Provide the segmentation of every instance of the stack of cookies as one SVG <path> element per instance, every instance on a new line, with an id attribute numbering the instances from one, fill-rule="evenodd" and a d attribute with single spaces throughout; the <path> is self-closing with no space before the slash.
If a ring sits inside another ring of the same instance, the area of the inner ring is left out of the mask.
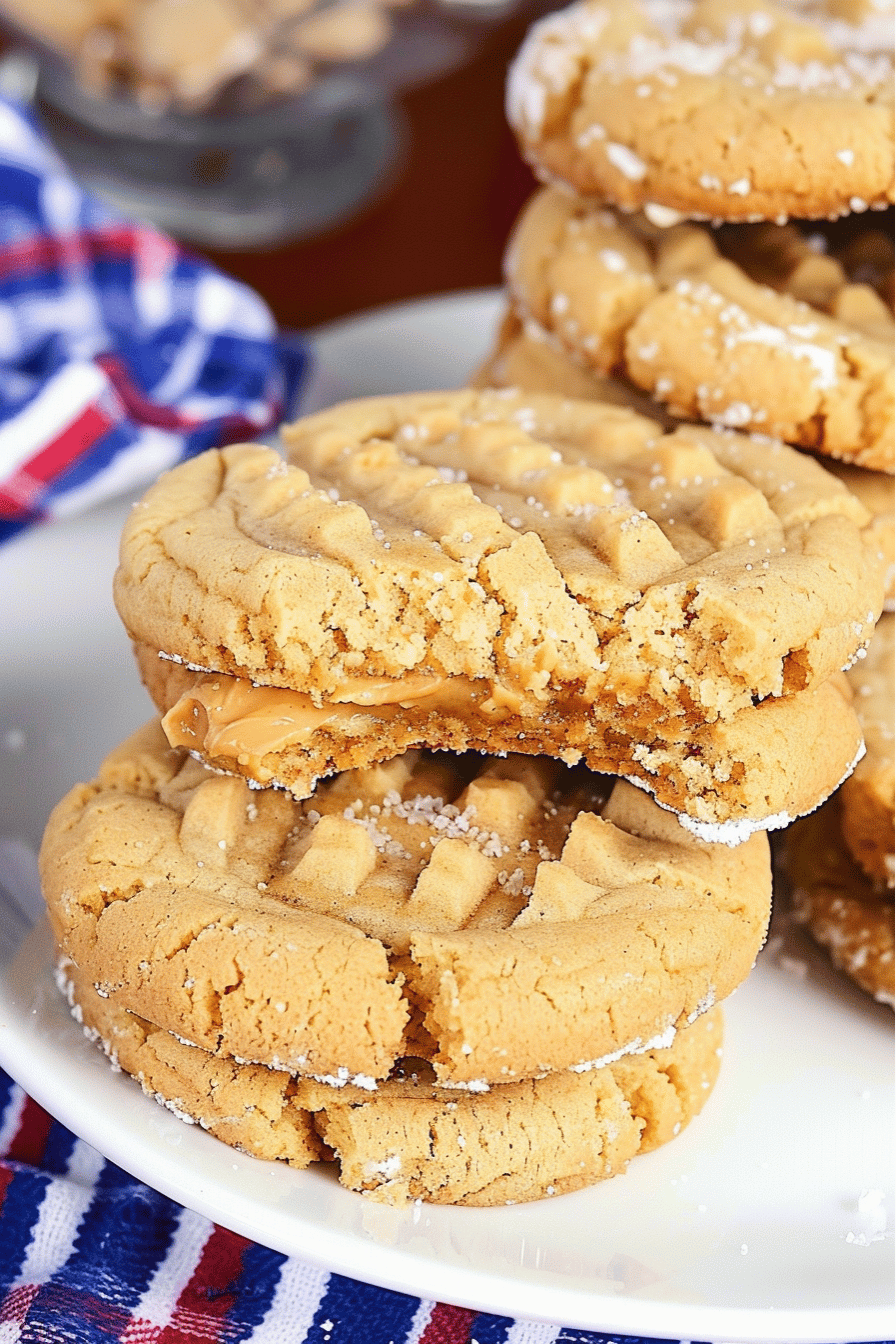
<path id="1" fill-rule="evenodd" d="M 817 805 L 853 766 L 862 735 L 837 672 L 867 642 L 882 601 L 883 567 L 863 510 L 843 485 L 811 460 L 781 446 L 773 470 L 745 436 L 671 431 L 619 407 L 509 391 L 463 391 L 365 400 L 337 407 L 283 429 L 287 457 L 259 445 L 209 452 L 165 475 L 135 508 L 123 534 L 115 598 L 160 717 L 109 757 L 95 782 L 75 788 L 52 813 L 42 851 L 43 880 L 66 992 L 85 1025 L 148 1091 L 232 1144 L 298 1164 L 335 1155 L 344 1183 L 383 1199 L 495 1204 L 570 1190 L 620 1171 L 632 1155 L 672 1138 L 707 1098 L 719 1065 L 719 1004 L 747 975 L 765 936 L 772 893 L 767 828 Z"/>
<path id="2" fill-rule="evenodd" d="M 300 1166 L 335 1158 L 343 1184 L 381 1200 L 498 1204 L 562 1193 L 619 1173 L 633 1156 L 672 1139 L 703 1105 L 719 1070 L 722 1002 L 748 974 L 765 937 L 772 899 L 768 833 L 817 808 L 852 772 L 865 747 L 845 669 L 866 654 L 885 600 L 885 522 L 811 455 L 738 422 L 675 425 L 632 384 L 589 382 L 619 372 L 616 361 L 592 369 L 541 335 L 533 346 L 571 370 L 568 382 L 374 398 L 341 405 L 283 429 L 283 452 L 250 444 L 207 453 L 163 476 L 135 508 L 123 532 L 115 599 L 159 717 L 111 754 L 93 782 L 73 788 L 50 817 L 40 861 L 63 989 L 84 1026 L 151 1095 L 232 1145 Z M 584 60 L 561 52 L 535 58 L 525 49 L 524 66 L 544 72 L 543 118 L 586 88 Z M 677 236 L 689 256 L 692 236 L 609 215 L 622 238 L 610 277 Z M 552 193 L 531 206 L 554 219 L 592 207 Z M 878 400 L 863 394 L 849 402 L 852 420 L 879 424 Z M 611 295 L 618 347 L 636 319 Z M 602 29 L 611 7 L 600 7 L 583 30 Z M 848 346 L 832 337 L 832 366 Z"/>
<path id="3" fill-rule="evenodd" d="M 874 0 L 755 4 L 739 0 L 690 0 L 672 7 L 658 0 L 585 0 L 535 25 L 509 74 L 508 112 L 523 149 L 545 186 L 525 206 L 505 254 L 509 305 L 497 344 L 477 381 L 610 400 L 673 423 L 682 419 L 779 439 L 817 456 L 864 504 L 891 564 L 893 551 L 893 221 L 875 229 L 866 214 L 893 201 L 892 5 Z M 869 754 L 835 802 L 786 837 L 797 884 L 797 915 L 869 993 L 893 1003 L 893 675 L 891 619 L 885 617 L 866 659 L 849 674 Z M 894 603 L 891 569 L 886 604 Z"/>

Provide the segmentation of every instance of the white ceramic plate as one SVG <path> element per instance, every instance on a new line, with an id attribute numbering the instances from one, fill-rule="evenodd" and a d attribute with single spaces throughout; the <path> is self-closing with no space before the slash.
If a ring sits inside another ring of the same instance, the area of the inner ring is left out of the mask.
<path id="1" fill-rule="evenodd" d="M 892 1015 L 829 970 L 823 958 L 787 931 L 770 942 L 755 971 L 726 1007 L 727 1035 L 722 1076 L 702 1115 L 672 1145 L 635 1161 L 626 1177 L 556 1200 L 491 1210 L 381 1207 L 342 1190 L 327 1170 L 297 1172 L 238 1154 L 145 1098 L 133 1081 L 115 1073 L 75 1026 L 54 989 L 47 929 L 39 924 L 0 977 L 0 1062 L 46 1108 L 111 1159 L 170 1196 L 251 1238 L 363 1280 L 483 1310 L 630 1335 L 738 1341 L 862 1341 L 892 1339 Z M 110 583 L 126 501 L 116 503 L 23 537 L 0 550 L 0 601 L 5 629 L 0 654 L 0 838 L 37 844 L 47 812 L 73 781 L 91 778 L 102 755 L 151 713 L 111 602 Z M 477 293 L 417 303 L 351 320 L 320 334 L 318 396 L 459 385 L 487 349 L 499 307 L 496 295 Z M 20 862 L 22 850 L 0 843 L 0 880 Z M 8 911 L 0 920 L 6 944 L 15 944 L 22 924 Z"/>

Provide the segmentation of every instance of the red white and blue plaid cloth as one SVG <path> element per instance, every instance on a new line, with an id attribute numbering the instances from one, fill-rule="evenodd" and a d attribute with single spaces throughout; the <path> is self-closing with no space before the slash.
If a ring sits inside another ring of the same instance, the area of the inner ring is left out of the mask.
<path id="1" fill-rule="evenodd" d="M 142 485 L 181 459 L 209 447 L 256 436 L 273 426 L 293 401 L 307 364 L 301 342 L 279 340 L 271 313 L 257 294 L 188 253 L 154 229 L 126 220 L 79 188 L 24 107 L 0 98 L 0 541 L 33 522 L 80 510 L 101 499 Z"/>

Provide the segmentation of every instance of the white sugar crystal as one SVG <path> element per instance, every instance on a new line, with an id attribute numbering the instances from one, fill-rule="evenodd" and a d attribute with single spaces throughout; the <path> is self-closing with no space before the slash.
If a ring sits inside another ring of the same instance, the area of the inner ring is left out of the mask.
<path id="1" fill-rule="evenodd" d="M 579 134 L 576 139 L 577 147 L 584 148 L 595 141 L 604 140 L 606 137 L 606 130 L 600 123 L 593 123 Z"/>
<path id="2" fill-rule="evenodd" d="M 628 179 L 634 181 L 641 181 L 647 173 L 647 166 L 641 158 L 628 147 L 617 142 L 608 142 L 606 146 L 606 154 L 611 164 L 615 167 Z"/>
<path id="3" fill-rule="evenodd" d="M 617 1050 L 602 1057 L 569 1066 L 569 1071 L 575 1073 L 587 1072 L 604 1067 L 630 1054 L 640 1054 L 654 1049 L 669 1048 L 673 1044 L 676 1034 L 676 1028 L 671 1022 L 668 1027 L 661 1033 L 646 1041 L 639 1037 Z"/>
<path id="4" fill-rule="evenodd" d="M 364 1164 L 365 1174 L 369 1176 L 376 1175 L 381 1175 L 387 1179 L 392 1179 L 401 1171 L 402 1163 L 400 1154 L 395 1153 L 379 1162 L 370 1161 Z"/>
<path id="5" fill-rule="evenodd" d="M 315 1080 L 330 1087 L 339 1088 L 351 1084 L 367 1091 L 378 1091 L 378 1085 L 376 1080 L 369 1076 L 359 1073 L 353 1075 L 347 1067 L 341 1065 L 335 1074 L 317 1075 L 311 1075 Z"/>
<path id="6" fill-rule="evenodd" d="M 627 263 L 625 257 L 619 252 L 614 249 L 602 249 L 599 254 L 599 258 L 606 269 L 613 273 L 623 273 L 627 268 Z"/>
<path id="7" fill-rule="evenodd" d="M 643 213 L 650 223 L 659 228 L 669 228 L 681 223 L 685 217 L 681 211 L 653 202 L 647 202 L 643 208 Z"/>
<path id="8" fill-rule="evenodd" d="M 751 408 L 746 402 L 733 402 L 719 412 L 712 411 L 712 418 L 725 426 L 737 428 L 744 426 L 750 422 L 753 413 Z"/>
<path id="9" fill-rule="evenodd" d="M 794 358 L 807 361 L 814 368 L 813 386 L 819 389 L 834 387 L 837 383 L 837 357 L 834 352 L 820 345 L 800 339 L 795 333 L 768 323 L 751 321 L 745 314 L 736 313 L 732 314 L 740 323 L 740 329 L 731 329 L 726 332 L 724 343 L 727 349 L 743 344 L 755 344 L 783 350 Z"/>

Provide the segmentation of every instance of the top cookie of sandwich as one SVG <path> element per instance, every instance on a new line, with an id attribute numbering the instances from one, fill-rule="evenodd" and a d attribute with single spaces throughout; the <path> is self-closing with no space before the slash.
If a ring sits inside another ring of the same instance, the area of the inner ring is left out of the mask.
<path id="1" fill-rule="evenodd" d="M 645 208 L 659 224 L 679 217 L 725 220 L 832 217 L 882 206 L 893 199 L 892 33 L 890 16 L 873 0 L 811 0 L 799 6 L 739 0 L 583 0 L 534 24 L 511 69 L 507 92 L 508 117 L 528 157 L 544 177 L 565 180 L 577 191 L 629 209 Z"/>
<path id="2" fill-rule="evenodd" d="M 283 430 L 292 463 L 259 446 L 211 451 L 171 471 L 150 489 L 125 526 L 115 587 L 117 607 L 133 639 L 194 667 L 306 692 L 317 702 L 377 703 L 446 695 L 500 719 L 503 708 L 536 715 L 558 703 L 615 705 L 631 725 L 726 720 L 756 701 L 816 686 L 850 661 L 867 642 L 882 606 L 885 563 L 862 532 L 869 516 L 855 497 L 816 462 L 776 442 L 691 426 L 666 434 L 653 422 L 623 408 L 517 392 L 465 391 L 363 399 L 311 416 Z"/>

